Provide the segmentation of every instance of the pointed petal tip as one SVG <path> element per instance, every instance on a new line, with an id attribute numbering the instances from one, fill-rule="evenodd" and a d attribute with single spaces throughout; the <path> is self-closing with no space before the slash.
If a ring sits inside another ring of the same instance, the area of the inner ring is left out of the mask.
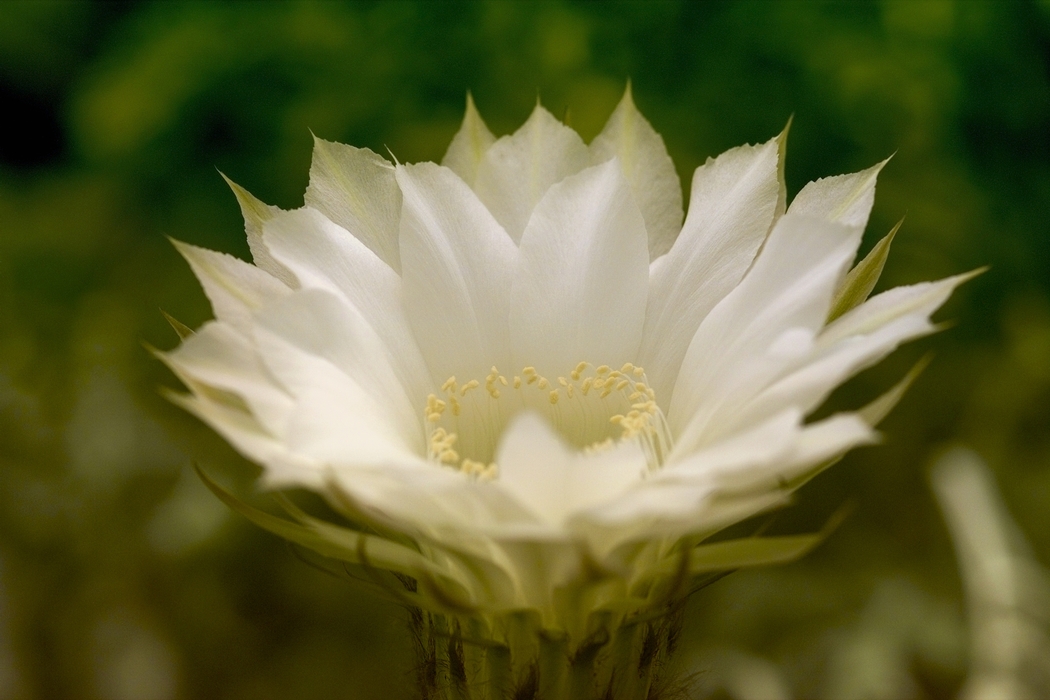
<path id="1" fill-rule="evenodd" d="M 891 243 L 902 226 L 904 222 L 906 217 L 902 216 L 900 220 L 896 223 L 886 236 L 888 246 Z"/>
<path id="2" fill-rule="evenodd" d="M 169 235 L 164 236 L 183 257 L 186 257 L 193 254 L 193 250 L 197 247 L 191 244 L 184 242 Z"/>
<path id="3" fill-rule="evenodd" d="M 164 309 L 159 309 L 162 315 L 179 336 L 181 341 L 194 334 L 193 330 L 169 314 Z"/>
<path id="4" fill-rule="evenodd" d="M 623 105 L 634 106 L 633 89 L 631 78 L 627 77 L 624 92 L 620 102 Z"/>
<path id="5" fill-rule="evenodd" d="M 898 151 L 894 151 L 887 157 L 870 168 L 872 170 L 877 174 L 896 156 L 897 152 Z"/>
<path id="6" fill-rule="evenodd" d="M 159 349 L 148 341 L 144 340 L 141 340 L 140 343 L 145 350 L 156 359 L 164 360 L 163 359 L 165 352 Z"/>

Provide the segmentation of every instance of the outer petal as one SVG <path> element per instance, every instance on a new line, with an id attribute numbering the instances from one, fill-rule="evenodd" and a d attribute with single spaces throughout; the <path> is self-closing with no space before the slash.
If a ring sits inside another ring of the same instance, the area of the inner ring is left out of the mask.
<path id="1" fill-rule="evenodd" d="M 782 486 L 855 446 L 872 442 L 875 433 L 861 420 L 853 414 L 838 415 L 812 425 L 802 426 L 800 412 L 789 410 L 725 440 L 715 443 L 680 462 L 669 464 L 623 495 L 589 511 L 578 523 L 582 531 L 588 532 L 594 548 L 602 557 L 609 557 L 626 543 L 678 537 L 689 534 L 703 536 L 786 502 L 790 492 Z"/>
<path id="2" fill-rule="evenodd" d="M 509 365 L 507 321 L 508 295 L 517 253 L 514 244 L 465 183 L 449 169 L 425 163 L 398 167 L 397 175 L 404 197 L 401 225 L 401 250 L 405 307 L 408 318 L 435 381 L 441 384 L 448 376 L 484 377 L 492 364 Z"/>
<path id="3" fill-rule="evenodd" d="M 894 288 L 878 294 L 840 317 L 826 327 L 818 339 L 820 347 L 826 347 L 851 336 L 870 334 L 886 324 L 906 316 L 926 318 L 944 303 L 957 287 L 983 271 L 979 270 L 935 281 Z"/>
<path id="4" fill-rule="evenodd" d="M 638 362 L 646 368 L 650 382 L 662 401 L 668 399 L 687 348 L 701 322 L 720 300 L 743 278 L 773 223 L 779 192 L 778 176 L 779 142 L 773 139 L 763 145 L 734 148 L 698 168 L 694 176 L 688 216 L 670 252 L 653 263 L 650 274 L 650 293 L 642 344 Z"/>
<path id="5" fill-rule="evenodd" d="M 878 174 L 890 159 L 886 159 L 872 167 L 856 173 L 835 176 L 819 179 L 806 185 L 796 196 L 788 209 L 789 213 L 814 216 L 856 227 L 865 228 L 874 201 L 875 187 Z"/>
<path id="6" fill-rule="evenodd" d="M 289 453 L 281 440 L 275 437 L 258 424 L 252 415 L 201 394 L 192 395 L 171 393 L 168 398 L 213 428 L 239 452 L 247 458 L 264 467 L 263 482 L 268 488 L 301 487 L 320 490 L 324 487 L 324 471 L 319 463 Z"/>
<path id="7" fill-rule="evenodd" d="M 481 200 L 515 242 L 519 241 L 535 206 L 551 186 L 586 167 L 589 157 L 587 148 L 577 133 L 560 122 L 541 106 L 537 105 L 529 118 L 521 128 L 512 135 L 500 138 L 487 150 L 480 163 L 474 188 Z"/>
<path id="8" fill-rule="evenodd" d="M 190 386 L 203 385 L 234 394 L 244 401 L 261 426 L 272 435 L 281 435 L 293 406 L 292 398 L 279 385 L 261 362 L 250 340 L 228 324 L 214 321 L 206 324 L 173 351 L 160 354 L 161 359 Z"/>
<path id="9" fill-rule="evenodd" d="M 465 114 L 461 127 L 454 137 L 441 163 L 461 177 L 471 188 L 475 185 L 479 166 L 486 152 L 496 139 L 482 119 L 476 108 L 471 95 L 468 91 Z"/>
<path id="10" fill-rule="evenodd" d="M 648 285 L 648 253 L 644 224 L 618 163 L 614 160 L 585 170 L 552 187 L 537 206 L 521 241 L 519 266 L 513 284 L 510 330 L 515 366 L 530 365 L 551 376 L 568 373 L 580 360 L 617 365 L 634 359 L 641 336 Z"/>
<path id="11" fill-rule="evenodd" d="M 875 444 L 878 440 L 878 435 L 865 420 L 855 413 L 841 413 L 804 427 L 790 454 L 781 465 L 766 471 L 766 484 L 771 484 L 775 479 L 777 483 L 792 482 L 796 488 L 854 447 Z M 762 482 L 756 479 L 756 485 L 763 486 Z"/>
<path id="12" fill-rule="evenodd" d="M 749 474 L 758 465 L 782 462 L 790 452 L 802 429 L 803 413 L 796 409 L 788 409 L 776 415 L 754 424 L 747 429 L 677 461 L 668 463 L 655 478 L 676 483 L 699 482 L 714 484 L 732 483 L 742 478 L 747 479 Z"/>
<path id="13" fill-rule="evenodd" d="M 744 406 L 737 420 L 744 422 L 755 420 L 787 406 L 794 406 L 808 413 L 819 406 L 836 387 L 858 372 L 878 362 L 904 342 L 932 332 L 934 328 L 927 319 L 913 316 L 900 319 L 881 328 L 869 336 L 855 337 L 838 344 L 835 348 L 806 359 L 799 367 L 772 384 Z"/>
<path id="14" fill-rule="evenodd" d="M 419 396 L 409 394 L 399 375 L 397 361 L 372 327 L 359 311 L 340 297 L 323 290 L 309 289 L 294 293 L 256 313 L 256 324 L 309 354 L 328 360 L 368 393 L 390 423 L 397 427 L 404 441 L 419 453 L 424 450 L 420 416 L 422 404 Z"/>
<path id="15" fill-rule="evenodd" d="M 679 483 L 700 480 L 716 485 L 719 493 L 738 493 L 775 490 L 796 478 L 799 474 L 860 444 L 869 444 L 875 440 L 875 432 L 855 414 L 840 414 L 810 425 L 802 425 L 802 411 L 790 408 L 762 421 L 756 421 L 755 426 L 689 457 L 665 470 L 665 479 Z"/>
<path id="16" fill-rule="evenodd" d="M 746 404 L 735 419 L 744 423 L 754 422 L 788 406 L 794 406 L 807 413 L 817 407 L 839 385 L 858 372 L 878 362 L 903 343 L 936 330 L 929 318 L 947 299 L 955 288 L 973 275 L 959 275 L 945 280 L 889 290 L 854 310 L 849 321 L 832 323 L 817 337 L 812 352 Z"/>
<path id="17" fill-rule="evenodd" d="M 305 196 L 306 205 L 319 211 L 332 221 L 351 233 L 394 270 L 400 272 L 400 259 L 398 238 L 401 203 L 401 194 L 396 182 L 393 167 L 387 160 L 370 150 L 327 141 L 315 137 L 309 184 Z"/>
<path id="18" fill-rule="evenodd" d="M 266 222 L 282 211 L 278 207 L 266 204 L 256 198 L 245 189 L 222 174 L 222 176 L 237 198 L 244 220 L 247 240 L 255 265 L 283 282 L 288 286 L 294 288 L 296 283 L 292 274 L 275 260 L 262 239 L 263 228 Z"/>
<path id="19" fill-rule="evenodd" d="M 296 401 L 282 439 L 290 452 L 340 470 L 352 471 L 356 468 L 379 463 L 418 459 L 382 406 L 359 384 L 328 360 L 301 349 L 278 335 L 259 325 L 254 332 L 260 355 L 268 368 Z"/>
<path id="20" fill-rule="evenodd" d="M 618 158 L 635 199 L 644 218 L 648 235 L 650 259 L 656 259 L 670 249 L 682 226 L 683 212 L 681 182 L 661 137 L 634 105 L 629 83 L 624 95 L 601 132 L 590 145 L 591 163 L 602 163 L 614 157 Z"/>
<path id="21" fill-rule="evenodd" d="M 213 311 L 218 319 L 231 324 L 244 332 L 250 325 L 250 316 L 254 310 L 290 292 L 287 286 L 269 274 L 252 265 L 230 255 L 209 250 L 173 240 L 174 245 L 187 261 L 200 282 L 213 307 Z"/>
<path id="22" fill-rule="evenodd" d="M 519 415 L 505 431 L 497 456 L 500 471 L 498 484 L 509 492 L 521 503 L 552 526 L 561 526 L 570 515 L 612 499 L 640 480 L 646 468 L 645 457 L 637 445 L 630 443 L 609 451 L 587 456 L 565 444 L 546 422 L 535 413 L 526 412 Z"/>
<path id="23" fill-rule="evenodd" d="M 407 320 L 403 306 L 402 281 L 395 272 L 359 240 L 315 210 L 306 207 L 299 210 L 283 213 L 273 218 L 265 227 L 265 241 L 276 258 L 293 273 L 303 288 L 327 290 L 341 296 L 365 318 L 385 345 L 387 352 L 393 357 L 407 394 L 416 402 L 425 396 L 429 382 L 424 362 Z"/>
<path id="24" fill-rule="evenodd" d="M 698 446 L 705 432 L 709 439 L 732 428 L 732 423 L 718 420 L 732 408 L 746 402 L 787 367 L 793 366 L 812 350 L 814 336 L 822 326 L 836 285 L 859 246 L 861 231 L 822 220 L 788 214 L 780 219 L 760 255 L 743 281 L 703 320 L 687 351 L 670 406 L 669 420 L 678 437 L 675 454 L 685 454 Z"/>

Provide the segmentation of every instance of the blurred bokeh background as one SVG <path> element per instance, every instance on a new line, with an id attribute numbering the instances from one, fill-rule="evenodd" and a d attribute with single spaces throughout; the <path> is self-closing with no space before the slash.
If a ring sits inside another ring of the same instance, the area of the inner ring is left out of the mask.
<path id="1" fill-rule="evenodd" d="M 248 495 L 256 472 L 202 425 L 161 398 L 157 387 L 179 384 L 142 346 L 171 347 L 178 341 L 159 309 L 194 327 L 211 316 L 206 299 L 166 236 L 248 257 L 238 206 L 218 170 L 266 201 L 289 209 L 303 204 L 312 135 L 394 153 L 401 161 L 438 160 L 458 126 L 468 88 L 496 134 L 513 131 L 537 99 L 592 139 L 632 79 L 636 103 L 663 135 L 686 188 L 697 165 L 731 146 L 769 139 L 794 114 L 786 173 L 791 194 L 816 177 L 858 170 L 896 153 L 880 178 L 865 249 L 906 216 L 879 288 L 990 266 L 992 270 L 963 287 L 940 315 L 951 327 L 904 349 L 836 394 L 831 407 L 859 404 L 893 383 L 927 352 L 935 360 L 884 425 L 885 444 L 856 452 L 808 486 L 774 526 L 785 531 L 813 530 L 845 502 L 853 514 L 819 551 L 791 567 L 730 575 L 690 601 L 687 655 L 713 692 L 743 697 L 747 690 L 717 678 L 741 667 L 768 698 L 954 698 L 968 671 L 967 608 L 951 540 L 927 481 L 928 466 L 950 443 L 968 443 L 988 462 L 1008 507 L 1040 560 L 1050 562 L 1050 8 L 1046 1 L 866 0 L 819 2 L 60 2 L 6 0 L 0 11 L 0 353 L 0 699 L 89 698 L 116 700 L 407 698 L 413 662 L 403 611 L 301 561 L 284 543 L 229 514 L 191 472 L 193 460 Z"/>

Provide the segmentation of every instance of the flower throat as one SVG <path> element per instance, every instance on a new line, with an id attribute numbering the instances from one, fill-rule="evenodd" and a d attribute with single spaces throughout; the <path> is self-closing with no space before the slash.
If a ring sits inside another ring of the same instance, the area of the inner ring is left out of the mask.
<path id="1" fill-rule="evenodd" d="M 608 449 L 623 441 L 636 440 L 644 450 L 650 470 L 659 467 L 671 448 L 671 436 L 664 415 L 657 402 L 655 392 L 649 385 L 643 368 L 626 362 L 618 371 L 606 365 L 595 366 L 581 361 L 569 374 L 552 381 L 538 373 L 533 366 L 525 366 L 518 375 L 504 376 L 494 365 L 484 380 L 472 379 L 461 384 L 452 375 L 440 386 L 440 394 L 429 393 L 424 413 L 429 459 L 482 480 L 489 480 L 498 476 L 498 465 L 493 461 L 496 444 L 507 422 L 521 410 L 533 410 L 545 416 L 561 434 L 588 453 Z"/>

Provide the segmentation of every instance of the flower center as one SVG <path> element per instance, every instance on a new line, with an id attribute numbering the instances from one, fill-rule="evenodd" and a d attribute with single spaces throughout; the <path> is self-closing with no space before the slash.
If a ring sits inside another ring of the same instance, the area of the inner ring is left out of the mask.
<path id="1" fill-rule="evenodd" d="M 428 459 L 483 480 L 494 479 L 498 474 L 498 465 L 492 461 L 498 439 L 509 420 L 521 410 L 530 409 L 543 414 L 567 440 L 588 452 L 608 449 L 624 440 L 637 440 L 645 452 L 650 470 L 659 467 L 672 446 L 670 431 L 653 389 L 648 384 L 644 369 L 627 362 L 618 371 L 606 365 L 595 366 L 581 361 L 571 372 L 552 381 L 538 373 L 534 367 L 526 366 L 517 375 L 505 376 L 494 365 L 484 380 L 471 379 L 462 384 L 452 375 L 441 385 L 440 392 L 428 395 L 424 415 L 427 432 Z"/>

